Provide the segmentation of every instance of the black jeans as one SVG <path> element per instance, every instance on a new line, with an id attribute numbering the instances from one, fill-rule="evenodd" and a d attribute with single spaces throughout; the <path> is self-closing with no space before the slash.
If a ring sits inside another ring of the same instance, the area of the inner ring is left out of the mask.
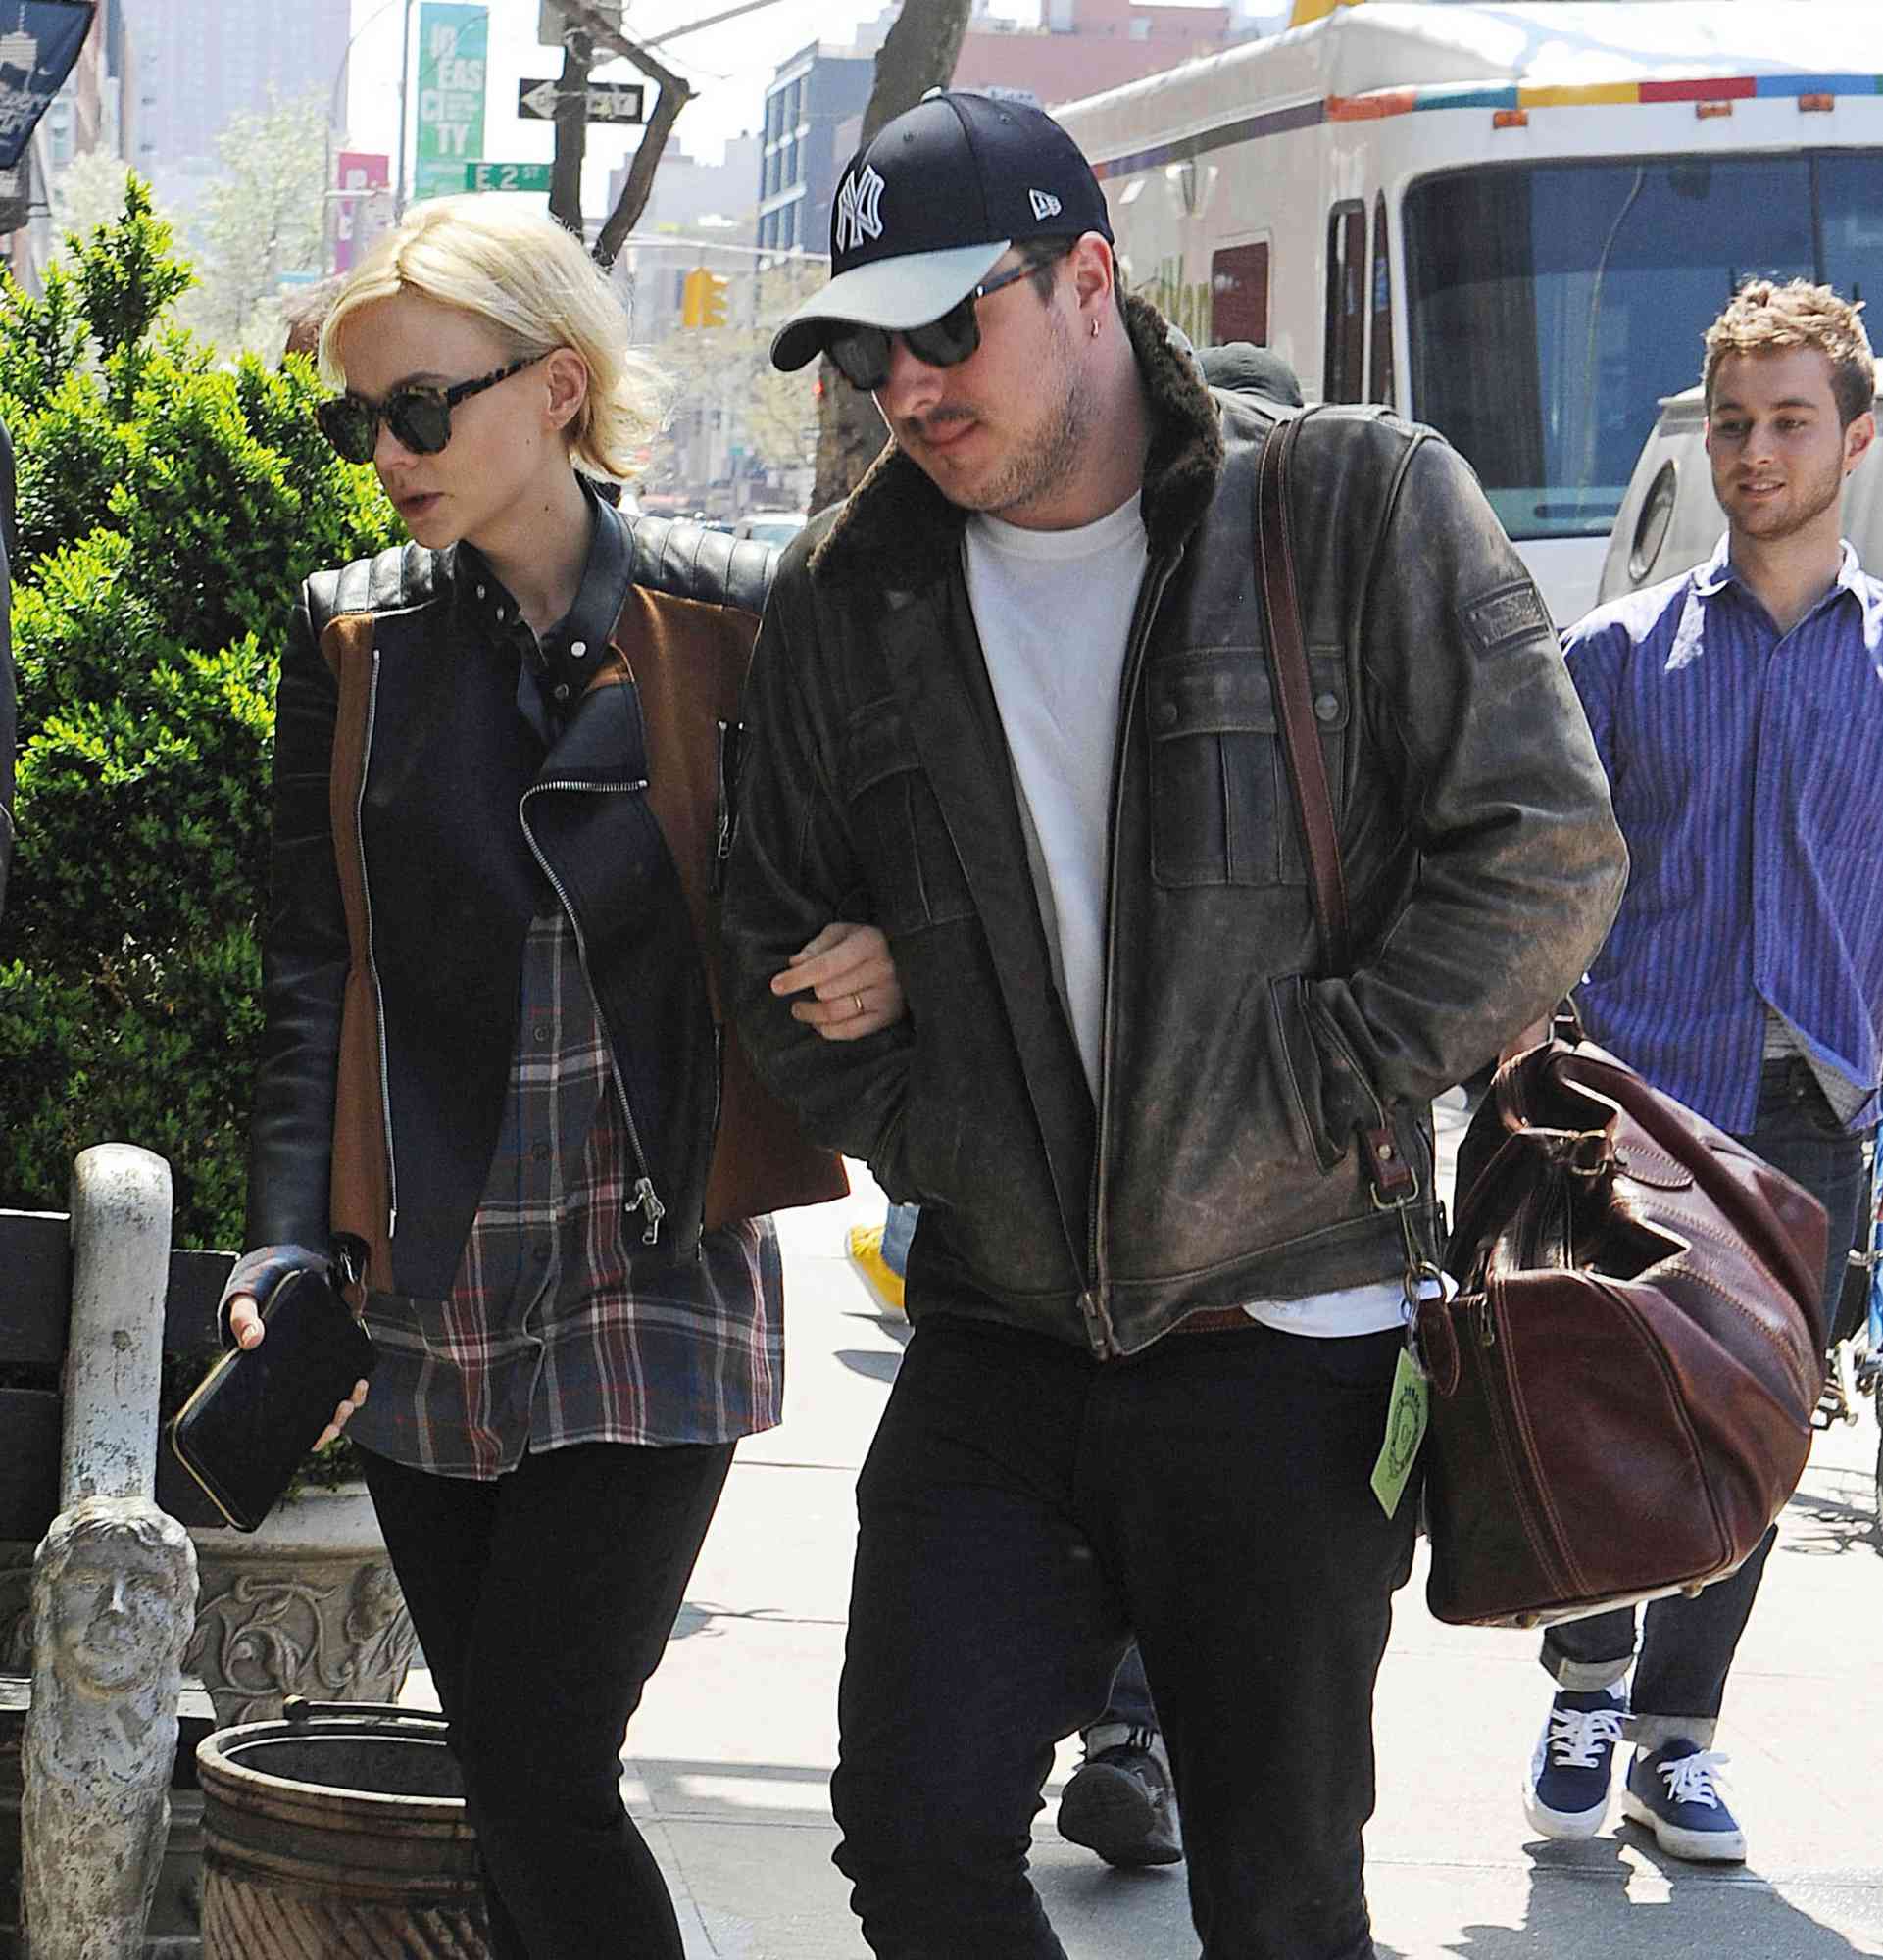
<path id="1" fill-rule="evenodd" d="M 493 1953 L 501 1960 L 681 1960 L 682 1939 L 663 1877 L 619 1800 L 620 1753 L 626 1724 L 661 1657 L 732 1459 L 733 1445 L 643 1447 L 596 1443 L 526 1455 L 515 1471 L 490 1483 L 438 1477 L 362 1451 L 376 1512 L 450 1727 L 485 1869 Z"/>
<path id="2" fill-rule="evenodd" d="M 1776 1532 L 1775 1526 L 1737 1572 L 1692 1597 L 1673 1595 L 1649 1602 L 1630 1690 L 1631 1731 L 1638 1745 L 1653 1749 L 1677 1737 L 1710 1747 L 1737 1643 L 1744 1633 Z M 1829 1231 L 1822 1298 L 1827 1328 L 1835 1312 L 1862 1195 L 1861 1138 L 1847 1135 L 1802 1057 L 1765 1064 L 1754 1130 L 1738 1140 L 1815 1196 L 1827 1210 Z M 1561 1687 L 1591 1690 L 1611 1685 L 1626 1673 L 1636 1645 L 1636 1612 L 1631 1607 L 1552 1626 L 1543 1637 L 1542 1664 Z"/>
<path id="3" fill-rule="evenodd" d="M 1082 1349 L 1015 1329 L 931 1313 L 917 1325 L 859 1484 L 860 1536 L 840 1701 L 840 1759 L 831 1789 L 843 1840 L 836 1854 L 871 1949 L 888 1960 L 1064 1960 L 1026 1873 L 1030 1827 L 1057 1740 L 1096 1718 L 1131 1634 L 1138 1637 L 1183 1813 L 1192 1909 L 1207 1960 L 1369 1960 L 1373 1950 L 1362 1881 L 1362 1828 L 1374 1806 L 1371 1699 L 1395 1589 L 1409 1574 L 1415 1504 L 1386 1520 L 1367 1482 L 1382 1440 L 1398 1334 L 1324 1341 L 1265 1329 L 1170 1336 L 1134 1360 L 1098 1363 Z"/>

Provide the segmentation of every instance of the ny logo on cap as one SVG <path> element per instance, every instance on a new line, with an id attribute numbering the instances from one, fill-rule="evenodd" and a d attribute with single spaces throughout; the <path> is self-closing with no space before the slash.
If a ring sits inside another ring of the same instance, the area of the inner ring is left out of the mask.
<path id="1" fill-rule="evenodd" d="M 835 249 L 841 252 L 859 249 L 866 238 L 880 239 L 883 228 L 878 209 L 885 182 L 873 166 L 866 165 L 862 172 L 847 177 L 839 192 L 834 235 Z"/>
<path id="2" fill-rule="evenodd" d="M 1063 208 L 1061 200 L 1057 196 L 1032 188 L 1028 193 L 1034 220 L 1042 221 L 1061 213 Z"/>

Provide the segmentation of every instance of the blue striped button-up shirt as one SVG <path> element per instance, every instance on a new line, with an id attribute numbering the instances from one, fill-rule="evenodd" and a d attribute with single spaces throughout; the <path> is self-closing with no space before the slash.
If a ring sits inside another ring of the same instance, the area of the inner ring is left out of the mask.
<path id="1" fill-rule="evenodd" d="M 1577 996 L 1591 1036 L 1719 1128 L 1743 1134 L 1753 1127 L 1769 1008 L 1781 1016 L 1817 1070 L 1844 1079 L 1862 1100 L 1850 1121 L 1854 1131 L 1876 1123 L 1883 994 L 1883 586 L 1863 572 L 1847 543 L 1836 584 L 1801 622 L 1784 635 L 1731 566 L 1724 538 L 1706 565 L 1594 612 L 1565 635 L 1565 654 L 1611 785 L 1617 818 L 1631 852 L 1631 878 L 1616 923 Z"/>

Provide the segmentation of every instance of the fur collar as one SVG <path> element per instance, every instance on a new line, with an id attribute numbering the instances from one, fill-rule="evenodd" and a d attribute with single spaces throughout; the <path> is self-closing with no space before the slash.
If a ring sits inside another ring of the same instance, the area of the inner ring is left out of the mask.
<path id="1" fill-rule="evenodd" d="M 891 440 L 846 501 L 810 556 L 811 575 L 821 584 L 867 580 L 887 590 L 914 591 L 929 585 L 958 565 L 966 514 L 947 500 L 921 469 Z M 1213 498 L 1225 459 L 1216 407 L 1184 346 L 1172 340 L 1165 319 L 1140 297 L 1125 297 L 1126 323 L 1150 403 L 1154 431 L 1145 468 L 1143 511 L 1153 560 L 1170 552 L 1200 521 Z"/>

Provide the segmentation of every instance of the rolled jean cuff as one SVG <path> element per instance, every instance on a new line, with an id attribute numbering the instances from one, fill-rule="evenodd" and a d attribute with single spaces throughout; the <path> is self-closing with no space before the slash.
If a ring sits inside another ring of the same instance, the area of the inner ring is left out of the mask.
<path id="1" fill-rule="evenodd" d="M 1563 1690 L 1589 1692 L 1609 1688 L 1623 1680 L 1635 1659 L 1632 1652 L 1611 1660 L 1578 1661 L 1552 1652 L 1546 1642 L 1539 1656 L 1542 1667 Z"/>
<path id="2" fill-rule="evenodd" d="M 1642 1751 L 1652 1753 L 1672 1740 L 1686 1740 L 1702 1749 L 1712 1748 L 1718 1718 L 1710 1716 L 1632 1713 L 1623 1719 L 1623 1735 Z"/>

